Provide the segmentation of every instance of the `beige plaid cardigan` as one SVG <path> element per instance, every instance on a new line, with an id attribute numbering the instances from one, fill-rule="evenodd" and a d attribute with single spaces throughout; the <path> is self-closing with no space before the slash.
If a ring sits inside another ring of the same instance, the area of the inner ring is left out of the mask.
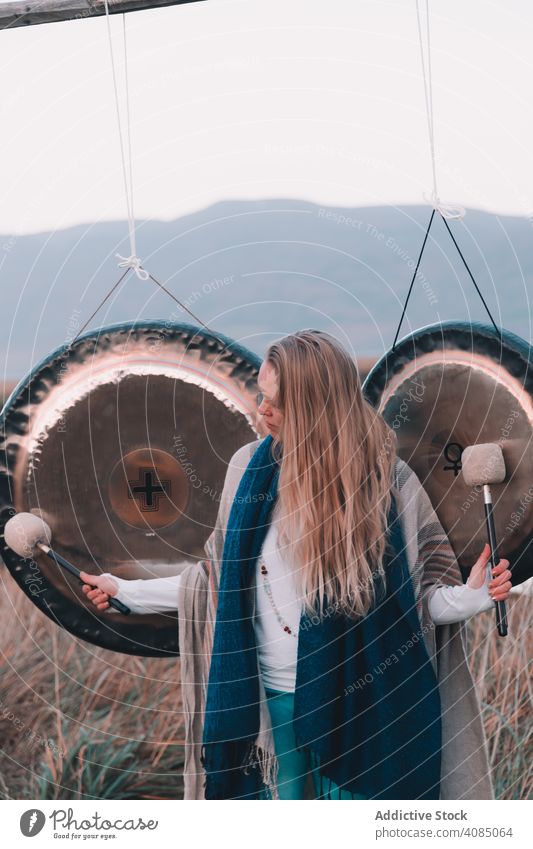
<path id="1" fill-rule="evenodd" d="M 395 482 L 398 492 L 398 508 L 401 519 L 422 634 L 439 683 L 442 714 L 442 744 L 441 799 L 493 799 L 494 795 L 487 753 L 487 745 L 478 698 L 466 657 L 466 628 L 464 622 L 436 626 L 429 615 L 428 601 L 437 585 L 461 585 L 462 578 L 453 550 L 427 495 L 414 471 L 398 457 L 395 468 Z M 184 570 L 178 594 L 179 636 L 183 708 L 185 724 L 184 799 L 204 799 L 204 773 L 200 760 L 205 702 L 215 622 L 218 581 L 228 517 L 240 479 L 259 441 L 255 440 L 238 449 L 229 462 L 215 526 L 205 545 L 206 559 L 190 565 Z M 263 777 L 276 799 L 275 782 L 277 765 L 266 699 L 263 689 L 260 705 L 260 728 L 257 745 L 267 755 L 262 766 Z"/>

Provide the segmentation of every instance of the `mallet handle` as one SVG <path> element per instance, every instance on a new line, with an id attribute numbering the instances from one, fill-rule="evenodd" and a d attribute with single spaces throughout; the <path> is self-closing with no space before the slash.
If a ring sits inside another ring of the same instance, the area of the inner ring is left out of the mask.
<path id="1" fill-rule="evenodd" d="M 56 562 L 56 564 L 64 568 L 74 576 L 82 583 L 86 583 L 80 578 L 80 571 L 72 564 L 44 543 L 37 543 L 38 548 L 42 551 L 49 557 Z M 131 613 L 130 609 L 120 601 L 109 595 L 109 605 L 113 607 L 121 613 L 126 615 Z"/>
<path id="2" fill-rule="evenodd" d="M 496 563 L 496 556 L 497 546 L 495 529 L 492 506 L 492 501 L 489 488 L 486 484 L 484 487 L 485 493 L 484 503 L 490 549 L 491 549 L 490 556 L 491 576 L 492 578 L 492 570 L 499 562 L 499 556 Z M 507 622 L 506 605 L 504 601 L 495 601 L 497 630 L 500 636 L 506 636 L 508 633 Z"/>

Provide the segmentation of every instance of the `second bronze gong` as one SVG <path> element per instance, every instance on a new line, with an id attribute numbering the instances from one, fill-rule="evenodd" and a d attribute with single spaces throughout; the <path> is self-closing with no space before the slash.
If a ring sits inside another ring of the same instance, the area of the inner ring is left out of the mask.
<path id="1" fill-rule="evenodd" d="M 502 330 L 501 337 L 487 325 L 447 322 L 423 328 L 404 338 L 373 367 L 364 383 L 365 394 L 396 432 L 399 456 L 417 473 L 451 542 L 465 579 L 487 540 L 483 501 L 483 488 L 467 486 L 461 474 L 461 455 L 466 446 L 483 443 L 497 443 L 502 447 L 507 473 L 504 482 L 491 487 L 500 557 L 509 558 L 514 585 L 533 575 L 533 380 L 531 348 L 525 341 L 511 333 Z"/>

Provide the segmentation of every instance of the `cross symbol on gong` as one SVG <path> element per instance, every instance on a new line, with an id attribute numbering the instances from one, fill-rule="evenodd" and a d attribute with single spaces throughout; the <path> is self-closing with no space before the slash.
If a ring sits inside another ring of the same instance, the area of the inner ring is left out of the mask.
<path id="1" fill-rule="evenodd" d="M 159 499 L 164 494 L 170 496 L 171 488 L 171 484 L 170 480 L 160 480 L 155 469 L 149 468 L 140 468 L 137 481 L 128 480 L 128 498 L 133 499 L 139 497 L 141 501 L 139 505 L 142 512 L 153 511 L 159 510 Z M 157 482 L 154 484 L 154 477 Z"/>

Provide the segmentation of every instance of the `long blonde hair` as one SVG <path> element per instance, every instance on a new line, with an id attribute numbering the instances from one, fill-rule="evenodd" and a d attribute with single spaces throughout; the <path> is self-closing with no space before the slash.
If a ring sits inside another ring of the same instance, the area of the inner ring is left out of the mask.
<path id="1" fill-rule="evenodd" d="M 324 331 L 305 329 L 282 338 L 269 346 L 264 359 L 275 369 L 279 389 L 277 402 L 284 416 L 280 437 L 274 436 L 273 452 L 281 458 L 278 488 L 279 546 L 294 565 L 304 607 L 308 614 L 324 616 L 325 600 L 329 608 L 352 617 L 366 614 L 375 600 L 374 577 L 384 578 L 383 559 L 386 550 L 387 516 L 394 488 L 393 471 L 396 454 L 396 435 L 380 414 L 364 397 L 356 362 L 339 341 Z"/>

